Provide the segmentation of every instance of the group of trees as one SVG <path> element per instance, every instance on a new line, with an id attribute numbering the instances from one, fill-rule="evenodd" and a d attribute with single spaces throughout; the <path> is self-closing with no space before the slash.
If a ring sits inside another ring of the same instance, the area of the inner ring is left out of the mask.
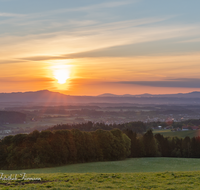
<path id="1" fill-rule="evenodd" d="M 124 132 L 131 140 L 131 153 L 128 157 L 175 157 L 196 158 L 200 158 L 200 137 L 192 137 L 194 138 L 187 137 L 183 138 L 173 137 L 165 137 L 161 134 L 157 134 L 153 135 L 152 131 L 148 130 L 144 135 L 138 135 L 130 130 L 125 130 Z"/>
<path id="2" fill-rule="evenodd" d="M 110 124 L 108 125 L 104 123 L 94 123 L 90 121 L 86 122 L 88 123 L 72 124 L 59 124 L 53 127 L 48 128 L 48 130 L 52 131 L 55 130 L 69 129 L 68 130 L 74 129 L 78 129 L 82 131 L 96 131 L 98 129 L 106 130 L 119 129 L 123 131 L 123 130 L 128 129 L 134 132 L 139 133 L 144 133 L 146 130 L 146 125 L 142 122 L 141 121 L 125 123 L 121 124 Z"/>
<path id="3" fill-rule="evenodd" d="M 73 125 L 58 125 L 50 129 L 39 132 L 36 130 L 29 134 L 20 134 L 13 136 L 6 136 L 4 139 L 0 140 L 0 169 L 14 169 L 33 168 L 55 166 L 73 163 L 79 163 L 95 161 L 103 161 L 124 159 L 128 157 L 175 157 L 200 158 L 200 137 L 192 137 L 194 138 L 187 137 L 183 138 L 173 137 L 165 137 L 160 134 L 153 134 L 151 129 L 144 133 L 137 133 L 132 130 L 132 123 L 124 124 L 123 128 L 127 127 L 122 131 L 119 129 L 106 130 L 98 129 L 95 131 L 81 131 L 78 129 L 70 129 Z M 83 127 L 90 126 L 92 130 L 96 124 L 89 122 L 86 124 L 81 124 L 75 125 L 77 128 L 81 126 Z M 136 126 L 142 128 L 144 123 L 138 122 Z M 104 124 L 100 125 L 101 128 L 105 127 Z"/>
<path id="4" fill-rule="evenodd" d="M 114 129 L 110 131 L 98 130 L 91 132 L 83 132 L 77 129 L 70 130 L 62 130 L 50 131 L 46 130 L 41 132 L 35 131 L 29 134 L 20 134 L 13 136 L 7 136 L 0 141 L 0 169 L 12 169 L 33 168 L 55 166 L 72 163 L 80 163 L 84 162 L 97 161 L 118 160 L 123 159 L 129 156 L 130 152 L 130 147 L 131 143 L 129 138 L 121 131 L 118 129 Z"/>

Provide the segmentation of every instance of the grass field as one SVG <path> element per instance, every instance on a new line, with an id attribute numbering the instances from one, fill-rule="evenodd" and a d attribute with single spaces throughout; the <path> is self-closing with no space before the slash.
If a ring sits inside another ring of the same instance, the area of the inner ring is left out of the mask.
<path id="1" fill-rule="evenodd" d="M 200 159 L 186 158 L 171 158 L 161 157 L 158 157 L 154 158 L 132 158 L 120 161 L 98 162 L 78 164 L 75 164 L 57 167 L 49 168 L 32 169 L 22 170 L 0 170 L 0 173 L 10 174 L 31 173 L 86 173 L 121 173 L 144 172 L 155 172 L 178 171 L 200 171 Z"/>
<path id="2" fill-rule="evenodd" d="M 127 189 L 131 190 L 138 189 L 151 189 L 178 190 L 193 189 L 191 190 L 199 189 L 200 185 L 200 172 L 163 172 L 161 173 L 112 173 L 104 174 L 106 173 L 99 174 L 95 173 L 79 174 L 67 174 L 69 173 L 61 174 L 40 174 L 28 175 L 25 177 L 34 178 L 41 178 L 41 181 L 23 181 L 19 180 L 13 181 L 1 181 L 0 185 L 0 189 L 16 189 L 21 190 L 26 189 L 33 190 L 44 189 L 59 190 L 63 189 L 78 190 L 83 190 L 106 189 L 123 190 Z"/>
<path id="3" fill-rule="evenodd" d="M 81 190 L 104 189 L 165 189 L 167 190 L 200 189 L 200 159 L 172 158 L 134 158 L 121 161 L 101 162 L 78 164 L 69 165 L 60 167 L 25 170 L 13 170 L 8 171 L 0 170 L 0 173 L 4 173 L 4 177 L 8 177 L 11 173 L 13 178 L 16 173 L 17 175 L 17 180 L 10 181 L 0 180 L 0 189 L 28 189 L 32 190 L 41 189 L 50 189 L 55 190 L 68 189 Z M 41 178 L 41 181 L 21 180 L 19 174 L 26 173 L 26 178 Z"/>
<path id="4" fill-rule="evenodd" d="M 178 131 L 162 130 L 155 130 L 157 131 L 153 131 L 154 134 L 159 133 L 163 135 L 165 137 L 176 137 L 185 138 L 183 137 L 189 136 L 190 138 L 198 136 L 200 136 L 200 130 L 183 131 Z"/>

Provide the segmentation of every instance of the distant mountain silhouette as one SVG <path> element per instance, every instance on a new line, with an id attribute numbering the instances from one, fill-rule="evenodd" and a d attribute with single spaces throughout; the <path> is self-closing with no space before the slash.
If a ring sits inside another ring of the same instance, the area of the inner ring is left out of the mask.
<path id="1" fill-rule="evenodd" d="M 0 93 L 0 102 L 20 102 L 25 104 L 26 103 L 37 103 L 53 105 L 58 103 L 61 104 L 80 104 L 97 103 L 121 103 L 144 104 L 200 104 L 200 92 L 197 91 L 189 93 L 167 94 L 162 94 L 154 95 L 150 94 L 132 95 L 130 94 L 118 95 L 107 93 L 97 96 L 73 96 L 62 94 L 58 92 L 53 92 L 46 90 L 40 90 L 42 91 L 30 92 L 24 92 L 4 93 Z"/>
<path id="2" fill-rule="evenodd" d="M 100 97 L 114 97 L 119 96 L 114 94 L 109 93 L 105 93 L 97 96 Z"/>
<path id="3" fill-rule="evenodd" d="M 107 93 L 102 94 L 97 97 L 173 97 L 184 98 L 182 97 L 187 98 L 200 98 L 200 92 L 196 91 L 188 93 L 169 94 L 156 94 L 156 95 L 145 93 L 146 94 L 134 95 L 129 94 L 119 95 Z"/>

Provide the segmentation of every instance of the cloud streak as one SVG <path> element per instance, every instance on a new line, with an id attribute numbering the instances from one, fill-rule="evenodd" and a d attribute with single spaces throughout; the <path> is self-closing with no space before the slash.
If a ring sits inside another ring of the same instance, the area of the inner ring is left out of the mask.
<path id="1" fill-rule="evenodd" d="M 3 83 L 30 83 L 45 82 L 54 82 L 55 80 L 51 78 L 43 77 L 33 78 L 17 77 L 0 77 L 0 82 Z"/>
<path id="2" fill-rule="evenodd" d="M 0 64 L 12 64 L 19 63 L 26 62 L 28 61 L 22 60 L 0 60 Z"/>
<path id="3" fill-rule="evenodd" d="M 26 16 L 24 14 L 20 14 L 10 13 L 0 12 L 0 17 L 21 17 Z"/>
<path id="4" fill-rule="evenodd" d="M 19 24 L 23 22 L 27 24 L 28 25 L 31 23 L 27 22 L 33 20 L 37 21 L 38 25 L 41 21 L 42 20 L 47 20 L 47 18 L 49 22 L 51 22 L 49 18 L 51 16 L 53 16 L 61 14 L 61 15 L 65 13 L 69 14 L 71 12 L 84 12 L 93 11 L 104 8 L 108 8 L 117 7 L 125 5 L 132 4 L 139 1 L 139 0 L 132 1 L 130 0 L 129 0 L 121 2 L 121 1 L 112 2 L 108 2 L 104 3 L 96 4 L 80 7 L 73 8 L 69 8 L 54 10 L 44 12 L 40 12 L 28 14 L 19 14 L 2 12 L 2 14 L 0 11 L 0 17 L 16 17 L 5 21 L 1 21 L 0 24 L 15 24 L 19 23 Z M 59 20 L 56 21 L 59 22 Z"/>
<path id="5" fill-rule="evenodd" d="M 58 39 L 55 34 L 54 38 L 60 41 L 61 45 L 65 43 L 67 44 L 69 49 L 72 53 L 56 55 L 56 56 L 43 55 L 24 58 L 26 60 L 40 61 L 43 60 L 68 59 L 90 57 L 100 57 L 125 56 L 133 56 L 135 55 L 133 47 L 130 46 L 130 49 L 126 49 L 119 53 L 120 49 L 119 46 L 151 42 L 155 41 L 164 40 L 175 39 L 192 35 L 194 35 L 200 30 L 200 26 L 184 26 L 184 25 L 180 27 L 172 26 L 165 27 L 161 26 L 154 26 L 156 27 L 146 26 L 141 27 L 137 25 L 144 23 L 155 23 L 161 21 L 161 19 L 144 19 L 138 20 L 113 23 L 86 28 L 82 27 L 82 30 L 77 30 L 71 31 L 67 34 L 61 33 Z M 187 51 L 187 47 L 186 50 L 180 45 L 178 46 L 176 43 L 176 49 Z M 147 48 L 147 51 L 151 52 L 153 48 L 149 46 L 149 51 Z M 163 44 L 160 44 L 161 48 L 162 48 Z M 161 51 L 160 46 L 158 51 Z M 134 48 L 138 47 L 136 44 Z M 80 44 L 76 47 L 76 44 Z M 174 52 L 174 48 L 172 47 L 172 48 Z M 170 49 L 168 47 L 168 52 Z M 133 50 L 131 53 L 131 48 Z M 146 48 L 144 45 L 144 49 Z M 136 52 L 138 51 L 136 48 Z M 141 50 L 142 53 L 142 47 Z"/>
<path id="6" fill-rule="evenodd" d="M 117 7 L 125 5 L 132 4 L 136 2 L 138 2 L 138 0 L 132 1 L 128 0 L 130 1 L 123 1 L 123 2 L 121 1 L 109 2 L 98 4 L 93 5 L 89 6 L 82 7 L 76 8 L 66 9 L 55 11 L 59 13 L 61 12 L 70 11 L 74 12 L 75 11 L 87 11 L 97 9 L 106 8 Z"/>
<path id="7" fill-rule="evenodd" d="M 180 88 L 200 88 L 200 79 L 198 78 L 174 78 L 176 79 L 171 79 L 163 81 L 121 81 L 115 82 L 120 84 L 137 85 L 143 86 L 158 87 L 163 87 Z"/>

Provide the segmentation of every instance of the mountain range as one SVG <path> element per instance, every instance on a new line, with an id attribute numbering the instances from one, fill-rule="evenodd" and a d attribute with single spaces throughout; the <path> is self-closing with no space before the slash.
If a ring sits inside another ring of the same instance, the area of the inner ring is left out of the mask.
<path id="1" fill-rule="evenodd" d="M 33 103 L 42 103 L 40 104 L 50 103 L 53 105 L 54 103 L 67 104 L 67 105 L 72 104 L 77 104 L 100 103 L 122 103 L 143 104 L 200 104 L 200 92 L 197 91 L 188 93 L 168 94 L 161 94 L 155 95 L 149 94 L 133 95 L 129 94 L 119 95 L 107 93 L 96 96 L 75 96 L 62 94 L 58 92 L 54 92 L 46 90 L 40 90 L 42 91 L 28 92 L 22 92 L 4 93 L 0 93 L 0 103 L 5 102 L 10 102 Z"/>
<path id="2" fill-rule="evenodd" d="M 200 98 L 200 92 L 196 91 L 188 93 L 169 94 L 156 94 L 154 95 L 146 93 L 144 94 L 136 95 L 126 94 L 122 95 L 118 95 L 107 93 L 99 95 L 97 96 L 100 97 L 169 97 L 184 98 Z"/>

